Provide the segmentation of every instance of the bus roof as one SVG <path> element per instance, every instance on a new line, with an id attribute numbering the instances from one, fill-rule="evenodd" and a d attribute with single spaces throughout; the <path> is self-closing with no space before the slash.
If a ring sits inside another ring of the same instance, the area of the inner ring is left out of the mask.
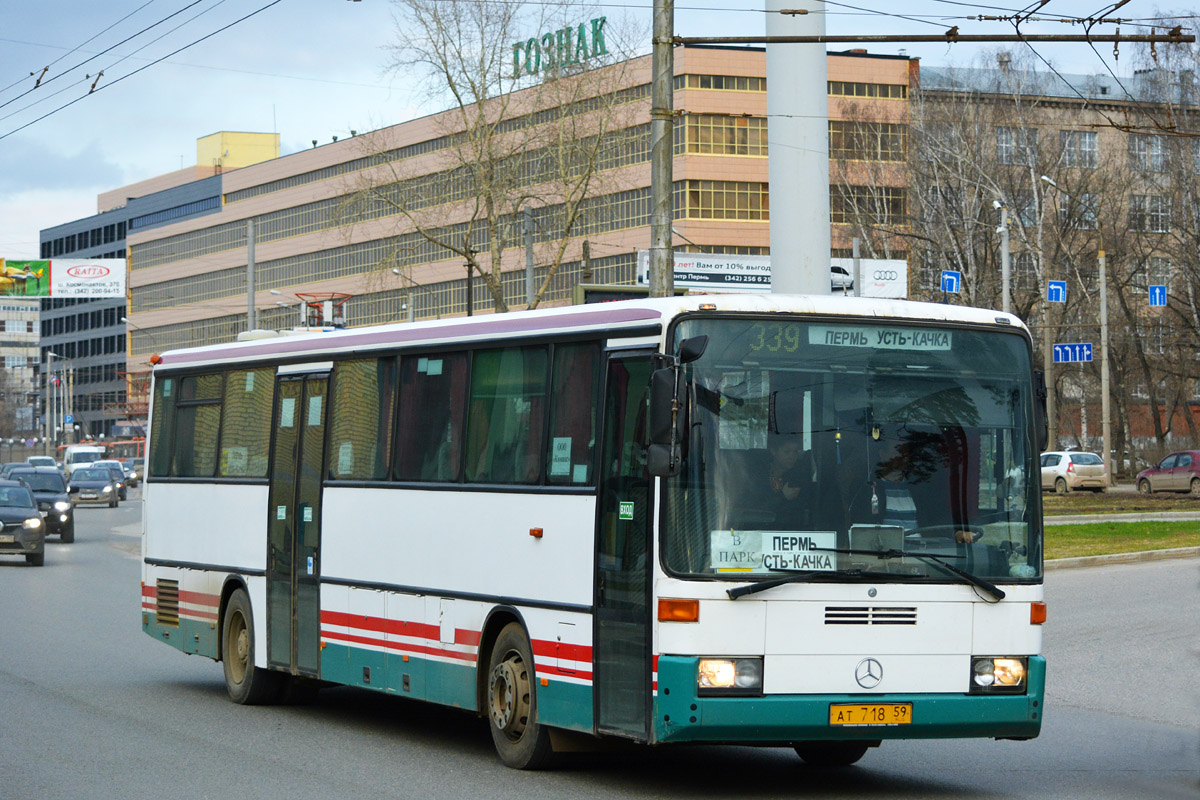
<path id="1" fill-rule="evenodd" d="M 628 335 L 646 334 L 646 327 L 659 327 L 681 313 L 703 310 L 723 312 L 801 313 L 814 315 L 926 321 L 1004 326 L 1025 331 L 1025 324 L 1016 316 L 997 311 L 960 306 L 900 300 L 810 295 L 742 294 L 712 294 L 622 301 L 428 321 L 391 323 L 384 325 L 272 337 L 164 352 L 155 371 L 217 363 L 270 361 L 303 357 L 321 358 L 414 344 L 439 345 L 476 341 L 482 337 L 520 338 L 551 334 L 602 332 L 612 339 L 627 330 Z"/>

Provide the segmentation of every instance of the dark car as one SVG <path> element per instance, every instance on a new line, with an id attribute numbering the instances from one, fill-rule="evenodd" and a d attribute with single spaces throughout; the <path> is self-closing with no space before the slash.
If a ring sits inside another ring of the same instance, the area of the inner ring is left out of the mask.
<path id="1" fill-rule="evenodd" d="M 16 481 L 0 480 L 0 554 L 23 555 L 31 566 L 40 566 L 44 565 L 45 527 L 32 492 L 24 485 Z"/>
<path id="2" fill-rule="evenodd" d="M 122 464 L 116 460 L 98 460 L 89 465 L 93 468 L 106 468 L 111 471 L 118 482 L 119 500 L 123 501 L 127 499 L 127 487 L 124 470 Z"/>
<path id="3" fill-rule="evenodd" d="M 1141 471 L 1136 478 L 1136 486 L 1139 492 L 1143 494 L 1159 491 L 1167 491 L 1190 492 L 1194 495 L 1200 496 L 1200 451 L 1178 451 L 1168 455 L 1155 466 Z"/>
<path id="4" fill-rule="evenodd" d="M 0 466 L 0 479 L 8 479 L 9 473 L 16 469 L 25 469 L 29 467 L 29 464 L 25 462 L 8 462 Z"/>
<path id="5" fill-rule="evenodd" d="M 94 468 L 89 466 L 77 469 L 72 472 L 68 486 L 68 490 L 74 504 L 104 504 L 114 508 L 118 505 L 120 483 L 109 468 Z"/>
<path id="6" fill-rule="evenodd" d="M 127 469 L 127 475 L 129 479 L 129 485 L 136 487 L 139 482 L 143 481 L 145 477 L 144 466 L 144 458 L 134 458 L 123 462 Z"/>
<path id="7" fill-rule="evenodd" d="M 33 493 L 39 509 L 46 525 L 46 535 L 57 534 L 63 543 L 74 542 L 74 507 L 68 492 L 65 480 L 55 467 L 37 467 L 23 470 L 14 470 L 11 474 L 11 479 L 24 483 Z"/>

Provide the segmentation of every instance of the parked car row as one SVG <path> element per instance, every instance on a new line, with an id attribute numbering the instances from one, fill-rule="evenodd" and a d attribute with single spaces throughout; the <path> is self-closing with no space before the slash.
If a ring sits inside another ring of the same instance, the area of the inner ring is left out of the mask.
<path id="1" fill-rule="evenodd" d="M 1098 454 L 1076 451 L 1051 451 L 1041 455 L 1041 485 L 1043 490 L 1053 490 L 1061 495 L 1079 489 L 1088 489 L 1099 492 L 1105 491 L 1108 481 L 1103 461 Z M 1170 453 L 1155 465 L 1139 472 L 1134 480 L 1138 493 L 1145 494 L 1162 491 L 1182 492 L 1200 496 L 1200 451 L 1187 450 Z"/>

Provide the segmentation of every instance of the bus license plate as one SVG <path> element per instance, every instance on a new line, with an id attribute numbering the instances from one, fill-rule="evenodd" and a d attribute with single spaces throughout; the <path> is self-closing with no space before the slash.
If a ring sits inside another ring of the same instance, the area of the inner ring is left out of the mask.
<path id="1" fill-rule="evenodd" d="M 15 543 L 15 536 L 11 534 L 0 534 L 0 543 Z"/>
<path id="2" fill-rule="evenodd" d="M 899 703 L 897 704 L 831 704 L 829 711 L 829 725 L 891 725 L 910 724 L 912 719 L 912 703 Z"/>

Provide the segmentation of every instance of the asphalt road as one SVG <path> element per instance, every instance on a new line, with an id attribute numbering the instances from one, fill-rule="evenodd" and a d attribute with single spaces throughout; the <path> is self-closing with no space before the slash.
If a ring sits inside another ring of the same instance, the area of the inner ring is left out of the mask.
<path id="1" fill-rule="evenodd" d="M 493 755 L 485 725 L 468 714 L 358 690 L 325 690 L 313 705 L 243 708 L 226 701 L 220 664 L 180 654 L 140 633 L 137 495 L 118 509 L 80 508 L 76 544 L 49 543 L 45 568 L 30 568 L 22 560 L 0 559 L 0 798 L 330 798 L 365 797 L 560 800 L 567 798 L 1088 798 L 1197 797 L 1200 793 L 1200 710 L 1196 686 L 1200 624 L 1196 601 L 1200 561 L 1166 561 L 1054 572 L 1048 582 L 1047 654 L 1050 662 L 1045 726 L 1041 738 L 1030 742 L 944 741 L 886 743 L 851 769 L 822 771 L 806 767 L 788 749 L 729 747 L 628 750 L 570 755 L 554 773 L 520 773 L 502 767 Z"/>

